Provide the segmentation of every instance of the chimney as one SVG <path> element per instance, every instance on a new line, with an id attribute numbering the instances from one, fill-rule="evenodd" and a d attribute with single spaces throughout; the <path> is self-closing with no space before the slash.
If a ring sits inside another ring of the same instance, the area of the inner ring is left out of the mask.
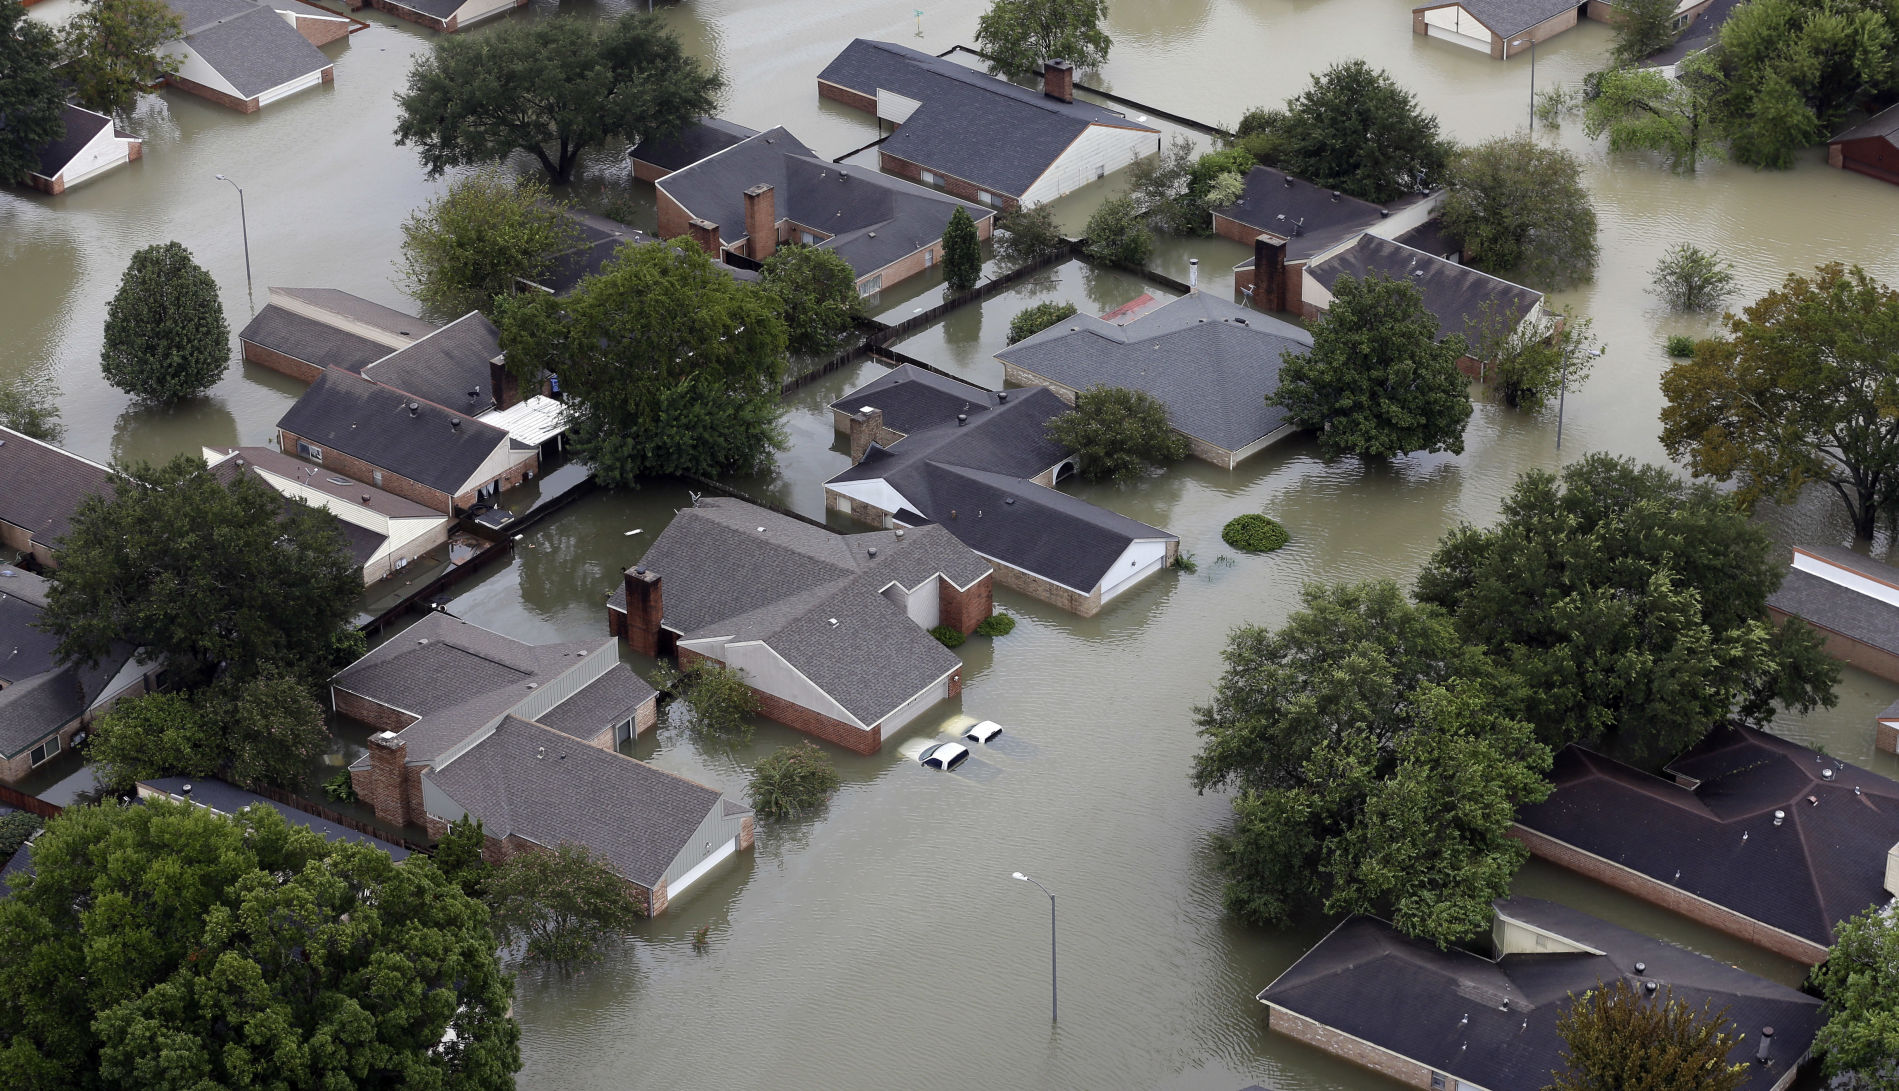
<path id="1" fill-rule="evenodd" d="M 884 431 L 884 415 L 881 410 L 870 406 L 865 406 L 850 417 L 850 454 L 852 466 L 861 462 L 871 444 L 877 441 Z"/>
<path id="2" fill-rule="evenodd" d="M 394 732 L 385 730 L 369 737 L 370 766 L 366 799 L 379 819 L 397 826 L 408 824 L 410 817 L 409 782 L 406 766 L 406 746 Z M 421 824 L 418 814 L 416 824 Z"/>
<path id="3" fill-rule="evenodd" d="M 688 221 L 688 234 L 691 240 L 716 261 L 721 253 L 721 243 L 718 225 L 702 218 L 694 218 Z"/>
<path id="4" fill-rule="evenodd" d="M 1287 271 L 1285 266 L 1286 242 L 1263 234 L 1256 238 L 1254 245 L 1255 261 L 1253 303 L 1257 309 L 1268 312 L 1282 311 L 1286 309 L 1287 291 Z"/>
<path id="5" fill-rule="evenodd" d="M 755 260 L 762 261 L 772 256 L 776 247 L 776 234 L 775 197 L 773 187 L 768 184 L 760 183 L 744 191 L 745 224 L 748 237 L 747 247 L 748 255 Z"/>
<path id="6" fill-rule="evenodd" d="M 489 361 L 490 393 L 495 409 L 506 409 L 519 400 L 519 381 L 506 369 L 505 354 Z"/>
<path id="7" fill-rule="evenodd" d="M 631 649 L 638 654 L 654 657 L 660 654 L 660 628 L 663 617 L 663 602 L 660 576 L 646 569 L 644 565 L 637 565 L 623 573 L 626 592 L 626 614 L 624 635 Z"/>
<path id="8" fill-rule="evenodd" d="M 1190 294 L 1197 293 L 1199 258 L 1190 258 L 1189 265 L 1189 276 L 1188 285 Z"/>
<path id="9" fill-rule="evenodd" d="M 1043 69 L 1045 94 L 1065 103 L 1073 103 L 1073 66 L 1067 60 L 1051 59 L 1046 62 Z"/>
<path id="10" fill-rule="evenodd" d="M 1772 1026 L 1764 1026 L 1760 1032 L 1756 1055 L 1756 1063 L 1763 1065 L 1768 1063 L 1770 1050 L 1775 1032 Z"/>

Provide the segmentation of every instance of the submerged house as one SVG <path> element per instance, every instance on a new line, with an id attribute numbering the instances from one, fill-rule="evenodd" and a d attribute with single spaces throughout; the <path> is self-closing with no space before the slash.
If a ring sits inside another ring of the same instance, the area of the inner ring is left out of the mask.
<path id="1" fill-rule="evenodd" d="M 1265 398 L 1277 391 L 1285 353 L 1301 354 L 1311 347 L 1311 337 L 1298 327 L 1198 291 L 1121 320 L 1078 315 L 996 353 L 1011 386 L 1046 385 L 1071 405 L 1079 392 L 1100 385 L 1145 391 L 1166 406 L 1170 425 L 1189 440 L 1194 456 L 1226 469 L 1296 431 L 1283 409 L 1266 404 Z"/>
<path id="2" fill-rule="evenodd" d="M 43 568 L 57 567 L 58 542 L 71 530 L 71 520 L 85 497 L 106 492 L 112 485 L 114 475 L 110 468 L 0 425 L 0 551 L 31 557 L 34 564 Z"/>
<path id="3" fill-rule="evenodd" d="M 1793 547 L 1791 565 L 1780 587 L 1766 598 L 1770 617 L 1778 624 L 1795 617 L 1819 632 L 1829 655 L 1889 681 L 1899 682 L 1899 569 L 1844 548 L 1812 545 Z M 1899 739 L 1893 731 L 1881 730 L 1878 747 L 1889 752 L 1899 752 Z"/>
<path id="4" fill-rule="evenodd" d="M 1560 751 L 1551 774 L 1553 790 L 1545 802 L 1521 807 L 1512 833 L 1538 856 L 1794 960 L 1815 964 L 1825 960 L 1838 922 L 1899 896 L 1899 783 L 1761 731 L 1731 726 L 1718 729 L 1655 776 L 1574 745 Z"/>
<path id="5" fill-rule="evenodd" d="M 1893 184 L 1899 184 L 1899 104 L 1886 109 L 1832 137 L 1829 142 L 1828 161 L 1832 166 L 1855 172 Z"/>
<path id="6" fill-rule="evenodd" d="M 842 535 L 740 501 L 709 497 L 679 512 L 608 599 L 608 629 L 643 656 L 676 655 L 682 665 L 705 658 L 737 670 L 758 698 L 763 716 L 858 753 L 875 753 L 885 740 L 940 702 L 961 694 L 963 662 L 927 631 L 944 625 L 966 634 L 993 612 L 992 566 L 939 527 Z"/>
<path id="7" fill-rule="evenodd" d="M 827 507 L 879 527 L 908 529 L 936 523 L 994 566 L 997 583 L 1086 617 L 1095 615 L 1106 603 L 1172 563 L 1179 549 L 1178 536 L 1072 497 L 1052 487 L 1060 476 L 1075 470 L 1075 454 L 1046 437 L 1047 422 L 1070 407 L 1048 387 L 992 392 L 906 364 L 831 404 L 837 429 L 849 435 L 853 466 L 825 482 Z"/>
<path id="8" fill-rule="evenodd" d="M 1611 24 L 1618 19 L 1612 0 L 1438 0 L 1413 9 L 1413 33 L 1484 51 L 1497 60 L 1514 56 L 1577 25 L 1583 17 Z M 1678 33 L 1719 0 L 1678 0 L 1673 26 Z"/>
<path id="9" fill-rule="evenodd" d="M 362 843 L 380 849 L 398 862 L 410 856 L 409 849 L 392 841 L 373 836 L 211 777 L 201 778 L 175 776 L 138 781 L 135 787 L 140 800 L 164 799 L 179 803 L 193 803 L 221 815 L 234 815 L 250 807 L 259 806 L 277 811 L 289 824 L 312 830 L 330 841 L 344 841 Z"/>
<path id="10" fill-rule="evenodd" d="M 449 33 L 506 13 L 514 8 L 526 6 L 528 0 L 366 0 L 369 6 L 401 19 L 436 30 Z M 353 11 L 365 5 L 365 0 L 344 0 Z"/>
<path id="11" fill-rule="evenodd" d="M 1257 996 L 1269 1010 L 1269 1029 L 1413 1087 L 1465 1091 L 1520 1091 L 1548 1086 L 1553 1072 L 1565 1069 L 1565 1044 L 1555 1024 L 1575 996 L 1617 980 L 1649 996 L 1666 987 L 1674 999 L 1699 1012 L 1706 1005 L 1725 1014 L 1724 1028 L 1735 1040 L 1726 1060 L 1746 1067 L 1743 1091 L 1782 1091 L 1791 1086 L 1823 1021 L 1819 999 L 1703 956 L 1543 900 L 1515 897 L 1494 902 L 1492 958 L 1403 936 L 1385 922 L 1359 915 L 1348 918 Z"/>
<path id="12" fill-rule="evenodd" d="M 26 177 L 30 185 L 56 196 L 73 186 L 142 157 L 142 140 L 118 129 L 111 117 L 68 103 L 63 108 L 64 132 L 60 138 L 37 150 L 37 164 Z"/>
<path id="13" fill-rule="evenodd" d="M 1011 209 L 1050 201 L 1160 151 L 1160 132 L 1142 119 L 1130 119 L 1107 108 L 1073 99 L 1073 66 L 1055 59 L 1045 64 L 1043 93 L 1036 92 L 933 55 L 892 43 L 856 39 L 818 75 L 818 96 L 871 113 L 896 129 L 879 147 L 881 170 L 992 208 Z"/>
<path id="14" fill-rule="evenodd" d="M 656 182 L 672 173 L 690 166 L 759 134 L 757 130 L 717 117 L 706 117 L 688 124 L 676 135 L 670 138 L 644 140 L 627 150 L 635 178 L 648 182 Z"/>
<path id="15" fill-rule="evenodd" d="M 341 290 L 325 288 L 269 287 L 266 304 L 238 334 L 243 359 L 308 383 L 314 381 L 328 367 L 360 374 L 365 367 L 437 331 L 437 325 Z"/>
<path id="16" fill-rule="evenodd" d="M 255 0 L 165 0 L 184 27 L 183 37 L 160 47 L 161 51 L 180 58 L 180 70 L 166 79 L 169 84 L 246 114 L 300 91 L 334 81 L 334 63 L 315 47 L 347 37 L 351 21 L 302 4 L 281 10 Z"/>

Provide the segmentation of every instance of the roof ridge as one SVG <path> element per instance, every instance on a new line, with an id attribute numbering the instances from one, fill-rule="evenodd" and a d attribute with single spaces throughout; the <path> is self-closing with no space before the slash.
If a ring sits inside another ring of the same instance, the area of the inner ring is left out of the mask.
<path id="1" fill-rule="evenodd" d="M 1 441 L 22 440 L 103 471 L 116 478 L 121 475 L 111 467 L 77 454 L 55 444 L 37 438 L 0 424 Z"/>
<path id="2" fill-rule="evenodd" d="M 1546 297 L 1546 293 L 1522 284 L 1501 278 L 1461 262 L 1457 262 L 1435 255 L 1394 239 L 1376 235 L 1368 231 L 1360 234 L 1354 242 L 1354 246 L 1363 244 L 1368 240 L 1374 240 L 1412 252 L 1433 262 L 1473 273 L 1482 278 L 1536 295 L 1540 299 Z"/>

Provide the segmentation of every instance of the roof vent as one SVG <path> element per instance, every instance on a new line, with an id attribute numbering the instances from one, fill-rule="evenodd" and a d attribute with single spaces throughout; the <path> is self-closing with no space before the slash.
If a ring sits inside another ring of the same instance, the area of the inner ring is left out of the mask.
<path id="1" fill-rule="evenodd" d="M 647 570 L 643 564 L 635 565 L 634 571 L 636 575 L 642 575 L 646 574 Z"/>
<path id="2" fill-rule="evenodd" d="M 1816 795 L 1808 795 L 1807 800 L 1810 806 L 1817 806 L 1820 800 Z"/>
<path id="3" fill-rule="evenodd" d="M 838 619 L 834 617 L 827 619 L 829 625 L 834 628 L 839 625 Z"/>
<path id="4" fill-rule="evenodd" d="M 1785 811 L 1776 809 L 1773 815 L 1773 825 L 1777 827 L 1781 826 L 1785 819 Z"/>
<path id="5" fill-rule="evenodd" d="M 1008 396 L 1008 391 L 997 391 L 997 399 L 998 403 L 1006 403 Z"/>
<path id="6" fill-rule="evenodd" d="M 526 684 L 526 688 L 530 689 L 530 690 L 538 688 L 538 683 L 534 682 L 530 682 Z"/>
<path id="7" fill-rule="evenodd" d="M 371 500 L 371 494 L 364 493 L 366 494 L 361 494 L 361 503 L 368 504 Z"/>
<path id="8" fill-rule="evenodd" d="M 1006 497 L 1004 501 L 1005 505 L 1012 505 L 1016 502 L 1014 497 Z"/>
<path id="9" fill-rule="evenodd" d="M 1390 213 L 1390 209 L 1382 209 L 1381 207 L 1380 214 L 1381 219 L 1389 217 Z"/>
<path id="10" fill-rule="evenodd" d="M 1643 986 L 1645 993 L 1652 996 L 1657 991 L 1657 983 L 1651 980 L 1644 982 Z"/>
<path id="11" fill-rule="evenodd" d="M 192 791 L 192 786 L 190 783 L 186 783 L 181 786 L 181 793 L 186 796 L 190 795 Z"/>
<path id="12" fill-rule="evenodd" d="M 1765 1065 L 1768 1061 L 1772 1042 L 1775 1032 L 1773 1026 L 1764 1026 L 1760 1033 L 1756 1056 L 1756 1062 Z"/>
<path id="13" fill-rule="evenodd" d="M 538 746 L 536 756 L 537 760 L 545 758 L 545 746 Z"/>
<path id="14" fill-rule="evenodd" d="M 1341 195 L 1338 190 L 1333 190 L 1331 193 L 1331 201 L 1335 203 L 1339 202 Z"/>
<path id="15" fill-rule="evenodd" d="M 866 233 L 868 238 L 875 238 L 877 233 L 873 230 Z"/>
<path id="16" fill-rule="evenodd" d="M 413 402 L 409 402 L 406 407 L 411 417 L 417 416 L 419 412 L 419 403 Z"/>
<path id="17" fill-rule="evenodd" d="M 1834 770 L 1830 769 L 1823 769 L 1821 773 L 1823 779 L 1830 781 L 1834 778 Z"/>
<path id="18" fill-rule="evenodd" d="M 878 552 L 876 547 L 870 547 L 867 552 L 869 557 L 874 558 L 876 557 Z"/>
<path id="19" fill-rule="evenodd" d="M 430 642 L 428 638 L 424 637 L 417 640 L 418 645 L 426 645 Z"/>
<path id="20" fill-rule="evenodd" d="M 462 422 L 461 418 L 457 417 L 453 417 L 450 422 L 451 428 L 454 429 L 459 429 L 459 427 Z"/>
<path id="21" fill-rule="evenodd" d="M 903 539 L 905 532 L 903 528 L 897 528 L 894 533 L 895 538 L 899 540 Z"/>
<path id="22" fill-rule="evenodd" d="M 1289 174 L 1283 177 L 1283 188 L 1292 188 L 1294 183 L 1292 178 Z"/>
<path id="23" fill-rule="evenodd" d="M 957 419 L 959 427 L 964 426 L 967 421 L 967 414 L 958 414 Z"/>
<path id="24" fill-rule="evenodd" d="M 470 389 L 468 395 L 471 399 L 478 398 L 480 394 L 480 390 L 479 385 Z"/>
<path id="25" fill-rule="evenodd" d="M 1646 971 L 1646 963 L 1642 961 L 1639 961 L 1634 964 L 1633 970 L 1638 976 L 1643 975 Z"/>
<path id="26" fill-rule="evenodd" d="M 766 529 L 763 525 L 756 528 L 758 533 L 765 533 Z"/>

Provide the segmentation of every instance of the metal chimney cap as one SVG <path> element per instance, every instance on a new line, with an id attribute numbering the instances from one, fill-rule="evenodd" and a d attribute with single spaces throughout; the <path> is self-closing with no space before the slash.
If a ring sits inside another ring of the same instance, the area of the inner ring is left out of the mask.
<path id="1" fill-rule="evenodd" d="M 647 570 L 643 564 L 639 564 L 634 567 L 635 574 L 640 575 L 646 574 Z"/>

